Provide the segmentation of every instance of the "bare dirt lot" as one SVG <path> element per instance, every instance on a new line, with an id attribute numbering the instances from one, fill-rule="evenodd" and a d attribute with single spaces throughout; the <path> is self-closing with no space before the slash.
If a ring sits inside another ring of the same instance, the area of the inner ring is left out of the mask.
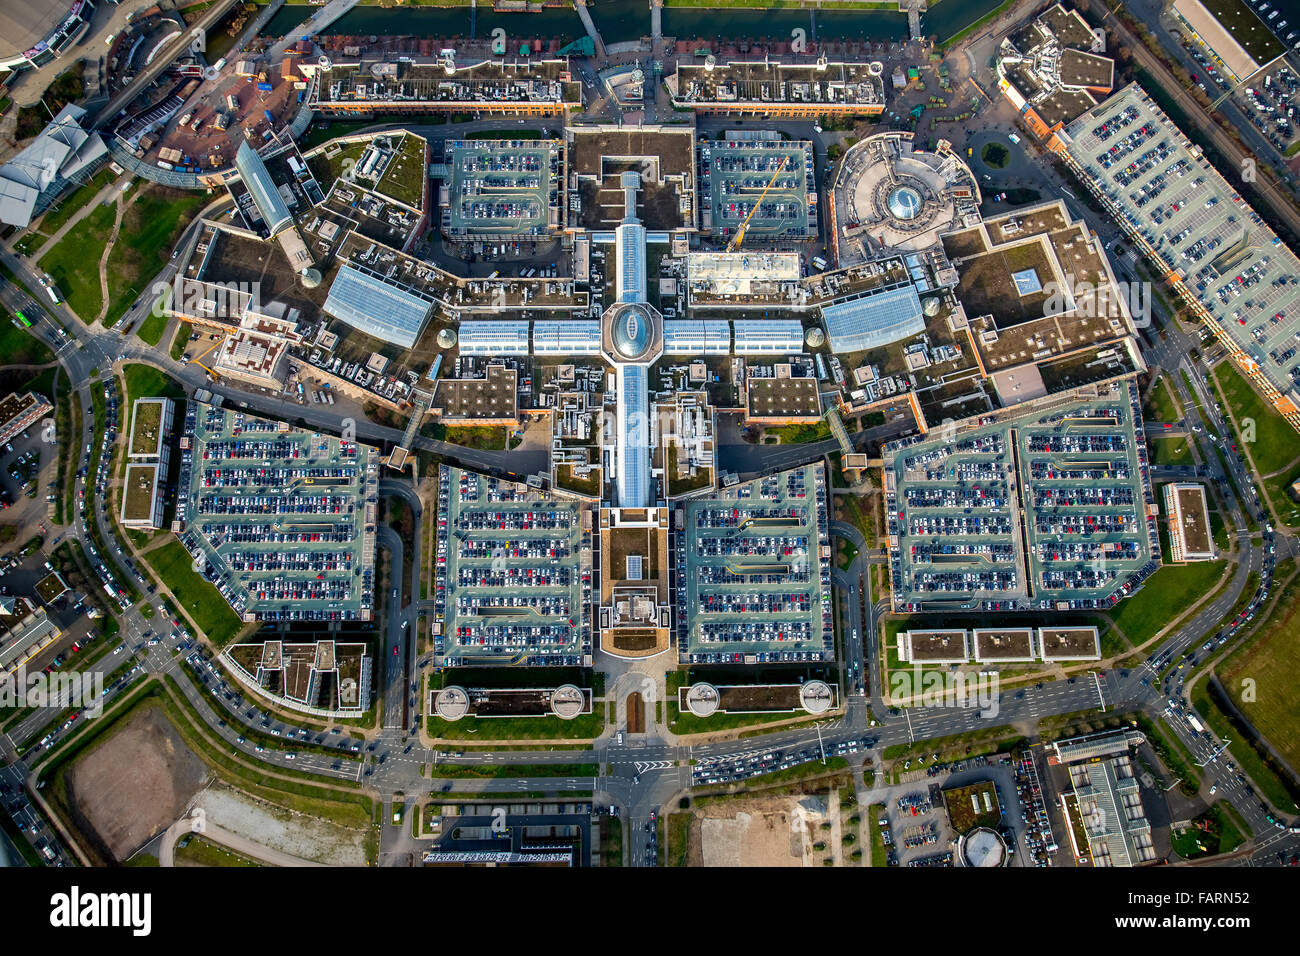
<path id="1" fill-rule="evenodd" d="M 67 776 L 69 805 L 76 816 L 88 823 L 109 853 L 118 861 L 126 860 L 136 849 L 183 815 L 194 795 L 206 784 L 209 775 L 206 766 L 184 743 L 158 707 L 143 707 L 117 727 L 102 743 L 74 762 Z"/>
<path id="2" fill-rule="evenodd" d="M 690 824 L 688 865 L 712 867 L 796 867 L 820 865 L 821 853 L 812 849 L 812 844 L 825 837 L 818 836 L 825 803 L 819 798 L 784 796 L 780 797 L 731 800 L 697 809 Z"/>
<path id="3" fill-rule="evenodd" d="M 335 866 L 366 866 L 367 862 L 365 843 L 367 830 L 353 829 L 261 801 L 221 784 L 213 784 L 195 803 L 205 811 L 208 820 L 253 842 L 296 857 Z"/>

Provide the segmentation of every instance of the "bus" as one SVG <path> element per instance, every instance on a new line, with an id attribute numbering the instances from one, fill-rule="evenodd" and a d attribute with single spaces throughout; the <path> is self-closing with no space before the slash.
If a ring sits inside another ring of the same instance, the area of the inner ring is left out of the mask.
<path id="1" fill-rule="evenodd" d="M 59 304 L 61 300 L 58 295 L 57 291 L 52 280 L 48 274 L 44 274 L 39 281 L 41 286 L 44 288 L 54 304 Z"/>
<path id="2" fill-rule="evenodd" d="M 1200 734 L 1204 732 L 1204 728 L 1195 715 L 1189 713 L 1187 716 L 1187 722 L 1196 733 Z"/>
<path id="3" fill-rule="evenodd" d="M 22 311 L 16 311 L 15 314 L 25 328 L 31 328 L 32 324 Z"/>

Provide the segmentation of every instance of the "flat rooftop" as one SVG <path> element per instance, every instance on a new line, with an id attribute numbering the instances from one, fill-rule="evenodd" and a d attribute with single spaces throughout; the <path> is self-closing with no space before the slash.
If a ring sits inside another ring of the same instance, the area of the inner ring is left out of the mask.
<path id="1" fill-rule="evenodd" d="M 710 66 L 703 63 L 679 63 L 675 73 L 664 80 L 675 103 L 688 106 L 732 108 L 762 106 L 776 107 L 831 106 L 865 112 L 879 111 L 885 103 L 882 75 L 873 71 L 869 63 L 827 63 L 823 65 L 733 61 Z"/>
<path id="2" fill-rule="evenodd" d="M 581 83 L 572 79 L 567 59 L 531 60 L 523 61 L 487 61 L 457 64 L 451 73 L 443 61 L 369 64 L 336 63 L 328 70 L 319 71 L 312 104 L 319 109 L 358 109 L 418 111 L 449 110 L 461 105 L 490 105 L 523 104 L 579 107 L 582 101 Z"/>
<path id="3" fill-rule="evenodd" d="M 791 377 L 787 376 L 766 378 L 747 376 L 747 418 L 761 420 L 818 420 L 822 413 L 819 384 L 816 378 Z"/>

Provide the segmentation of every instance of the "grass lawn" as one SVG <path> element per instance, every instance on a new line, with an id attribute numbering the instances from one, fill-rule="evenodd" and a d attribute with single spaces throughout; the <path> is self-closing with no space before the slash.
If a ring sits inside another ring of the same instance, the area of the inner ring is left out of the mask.
<path id="1" fill-rule="evenodd" d="M 1215 587 L 1227 564 L 1225 560 L 1197 562 L 1179 566 L 1165 565 L 1148 579 L 1138 593 L 1122 601 L 1106 614 L 1136 648 L 1151 638 L 1180 614 Z"/>
<path id="2" fill-rule="evenodd" d="M 396 156 L 392 159 L 377 186 L 377 191 L 411 207 L 418 208 L 422 199 L 427 167 L 425 163 L 425 143 L 422 139 L 408 134 L 403 139 Z"/>
<path id="3" fill-rule="evenodd" d="M 257 861 L 193 834 L 188 837 L 188 842 L 182 847 L 178 842 L 175 852 L 176 865 L 187 865 L 207 867 L 257 867 L 261 865 Z"/>
<path id="4" fill-rule="evenodd" d="M 1143 406 L 1142 413 L 1145 420 L 1159 422 L 1174 422 L 1182 417 L 1169 384 L 1165 378 L 1161 377 L 1155 380 L 1150 389 L 1147 403 Z"/>
<path id="5" fill-rule="evenodd" d="M 1216 803 L 1192 821 L 1192 825 L 1172 831 L 1171 838 L 1173 849 L 1182 857 L 1187 860 L 1230 852 L 1245 842 L 1245 836 L 1233 821 L 1223 812 L 1221 803 Z"/>
<path id="6" fill-rule="evenodd" d="M 1239 371 L 1227 361 L 1213 369 L 1211 381 L 1219 400 L 1237 421 L 1233 436 L 1223 436 L 1228 440 L 1234 440 L 1241 449 L 1248 449 L 1256 467 L 1260 486 L 1281 523 L 1294 527 L 1300 523 L 1300 511 L 1289 493 L 1290 484 L 1300 478 L 1300 465 L 1287 467 L 1300 453 L 1300 437 L 1290 425 L 1257 395 Z M 1246 419 L 1253 421 L 1253 436 L 1247 430 Z M 1247 442 L 1246 437 L 1253 437 L 1253 441 Z"/>
<path id="7" fill-rule="evenodd" d="M 507 447 L 508 431 L 505 426 L 450 426 L 446 428 L 444 440 L 449 443 L 482 450 L 503 450 Z"/>
<path id="8" fill-rule="evenodd" d="M 141 186 L 135 199 L 124 212 L 121 231 L 107 262 L 110 301 L 105 324 L 114 323 L 127 308 L 133 298 L 146 289 L 147 284 L 168 261 L 173 246 L 188 222 L 210 199 L 202 192 L 175 190 L 153 184 Z"/>
<path id="9" fill-rule="evenodd" d="M 821 441 L 831 437 L 830 425 L 823 419 L 814 424 L 795 424 L 765 429 L 765 436 L 778 435 L 782 444 L 797 444 Z"/>
<path id="10" fill-rule="evenodd" d="M 46 213 L 40 224 L 41 232 L 50 237 L 56 232 L 82 208 L 93 199 L 104 186 L 113 179 L 113 173 L 110 167 L 104 167 L 77 189 L 67 194 L 60 202 L 57 208 Z"/>
<path id="11" fill-rule="evenodd" d="M 142 341 L 151 346 L 157 346 L 165 331 L 169 316 L 161 312 L 151 312 L 137 329 L 137 334 Z"/>
<path id="12" fill-rule="evenodd" d="M 1295 693 L 1294 662 L 1300 654 L 1300 629 L 1297 614 L 1300 608 L 1300 581 L 1293 580 L 1287 584 L 1267 622 L 1260 628 L 1259 634 L 1230 655 L 1216 670 L 1222 683 L 1251 724 L 1275 747 L 1292 766 L 1300 766 L 1300 700 Z M 1242 698 L 1246 686 L 1254 687 L 1254 701 Z"/>
<path id="13" fill-rule="evenodd" d="M 124 367 L 123 372 L 126 389 L 126 402 L 129 406 L 135 399 L 143 397 L 161 397 L 184 398 L 184 389 L 164 373 L 150 366 L 139 364 L 131 364 Z"/>
<path id="14" fill-rule="evenodd" d="M 178 324 L 170 349 L 170 356 L 173 361 L 179 361 L 183 355 L 189 343 L 189 339 L 191 332 L 191 326 L 183 322 Z"/>
<path id="15" fill-rule="evenodd" d="M 1190 466 L 1195 464 L 1189 439 L 1182 437 L 1148 439 L 1151 464 L 1159 466 Z"/>
<path id="16" fill-rule="evenodd" d="M 436 738 L 470 741 L 482 740 L 535 740 L 588 741 L 602 733 L 605 727 L 604 708 L 598 704 L 590 715 L 583 715 L 570 720 L 562 720 L 554 716 L 538 717 L 464 718 L 457 721 L 447 721 L 432 716 L 427 719 L 428 734 Z"/>
<path id="17" fill-rule="evenodd" d="M 171 590 L 195 624 L 212 641 L 219 646 L 228 642 L 242 628 L 242 622 L 216 589 L 193 570 L 191 555 L 179 541 L 172 541 L 145 554 L 145 558 Z"/>
<path id="18" fill-rule="evenodd" d="M 0 308 L 0 352 L 0 362 L 7 365 L 43 364 L 54 360 L 54 355 L 50 348 L 26 329 L 21 327 L 8 311 Z"/>
<path id="19" fill-rule="evenodd" d="M 1254 441 L 1246 444 L 1260 474 L 1267 475 L 1283 470 L 1300 455 L 1300 434 L 1257 394 L 1237 368 L 1229 362 L 1223 362 L 1215 367 L 1213 375 L 1219 387 L 1219 393 L 1230 409 L 1240 429 L 1244 419 L 1249 418 L 1255 421 Z"/>
<path id="20" fill-rule="evenodd" d="M 91 324 L 96 320 L 104 302 L 100 292 L 99 267 L 105 244 L 113 228 L 116 214 L 114 205 L 99 205 L 86 216 L 82 222 L 39 260 L 38 266 L 49 274 L 65 297 L 66 303 L 84 323 Z"/>

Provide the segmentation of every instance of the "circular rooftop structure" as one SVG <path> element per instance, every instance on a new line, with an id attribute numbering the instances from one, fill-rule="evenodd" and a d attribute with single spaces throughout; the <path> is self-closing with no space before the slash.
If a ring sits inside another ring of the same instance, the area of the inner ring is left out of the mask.
<path id="1" fill-rule="evenodd" d="M 449 349 L 455 345 L 457 340 L 457 336 L 455 331 L 449 327 L 439 330 L 436 341 L 439 347 L 445 349 Z"/>
<path id="2" fill-rule="evenodd" d="M 902 185 L 895 188 L 889 195 L 887 202 L 887 206 L 892 215 L 899 220 L 910 220 L 916 218 L 922 210 L 924 203 L 920 194 L 916 188 L 906 185 Z"/>
<path id="3" fill-rule="evenodd" d="M 715 713 L 719 705 L 719 693 L 716 687 L 711 684 L 702 682 L 691 685 L 686 694 L 686 701 L 687 707 L 692 714 L 698 717 L 707 717 Z"/>
<path id="4" fill-rule="evenodd" d="M 834 695 L 829 685 L 825 681 L 815 679 L 805 682 L 800 688 L 800 701 L 803 708 L 808 714 L 817 715 L 824 713 L 830 709 L 834 702 Z"/>
<path id="5" fill-rule="evenodd" d="M 556 688 L 552 693 L 550 705 L 553 714 L 561 719 L 568 720 L 575 718 L 582 713 L 585 703 L 585 698 L 582 690 L 575 685 L 565 684 Z"/>
<path id="6" fill-rule="evenodd" d="M 894 131 L 869 136 L 850 148 L 844 155 L 830 194 L 837 226 L 836 257 L 840 266 L 852 265 L 884 254 L 914 252 L 932 247 L 941 234 L 961 225 L 968 214 L 978 210 L 979 190 L 973 174 L 963 160 L 942 140 L 938 152 L 915 149 L 909 133 Z"/>
<path id="7" fill-rule="evenodd" d="M 463 688 L 458 686 L 451 686 L 443 689 L 434 697 L 434 708 L 437 716 L 443 720 L 454 721 L 458 720 L 467 714 L 469 709 L 469 699 L 467 691 Z"/>
<path id="8" fill-rule="evenodd" d="M 991 829 L 981 827 L 971 831 L 962 838 L 959 853 L 962 864 L 969 867 L 986 868 L 995 868 L 1005 865 L 1008 859 L 1006 843 L 1000 834 Z"/>
<path id="9" fill-rule="evenodd" d="M 626 303 L 616 307 L 611 318 L 611 340 L 616 353 L 621 357 L 633 362 L 645 355 L 649 348 L 652 336 L 652 320 L 648 309 L 640 303 Z"/>

